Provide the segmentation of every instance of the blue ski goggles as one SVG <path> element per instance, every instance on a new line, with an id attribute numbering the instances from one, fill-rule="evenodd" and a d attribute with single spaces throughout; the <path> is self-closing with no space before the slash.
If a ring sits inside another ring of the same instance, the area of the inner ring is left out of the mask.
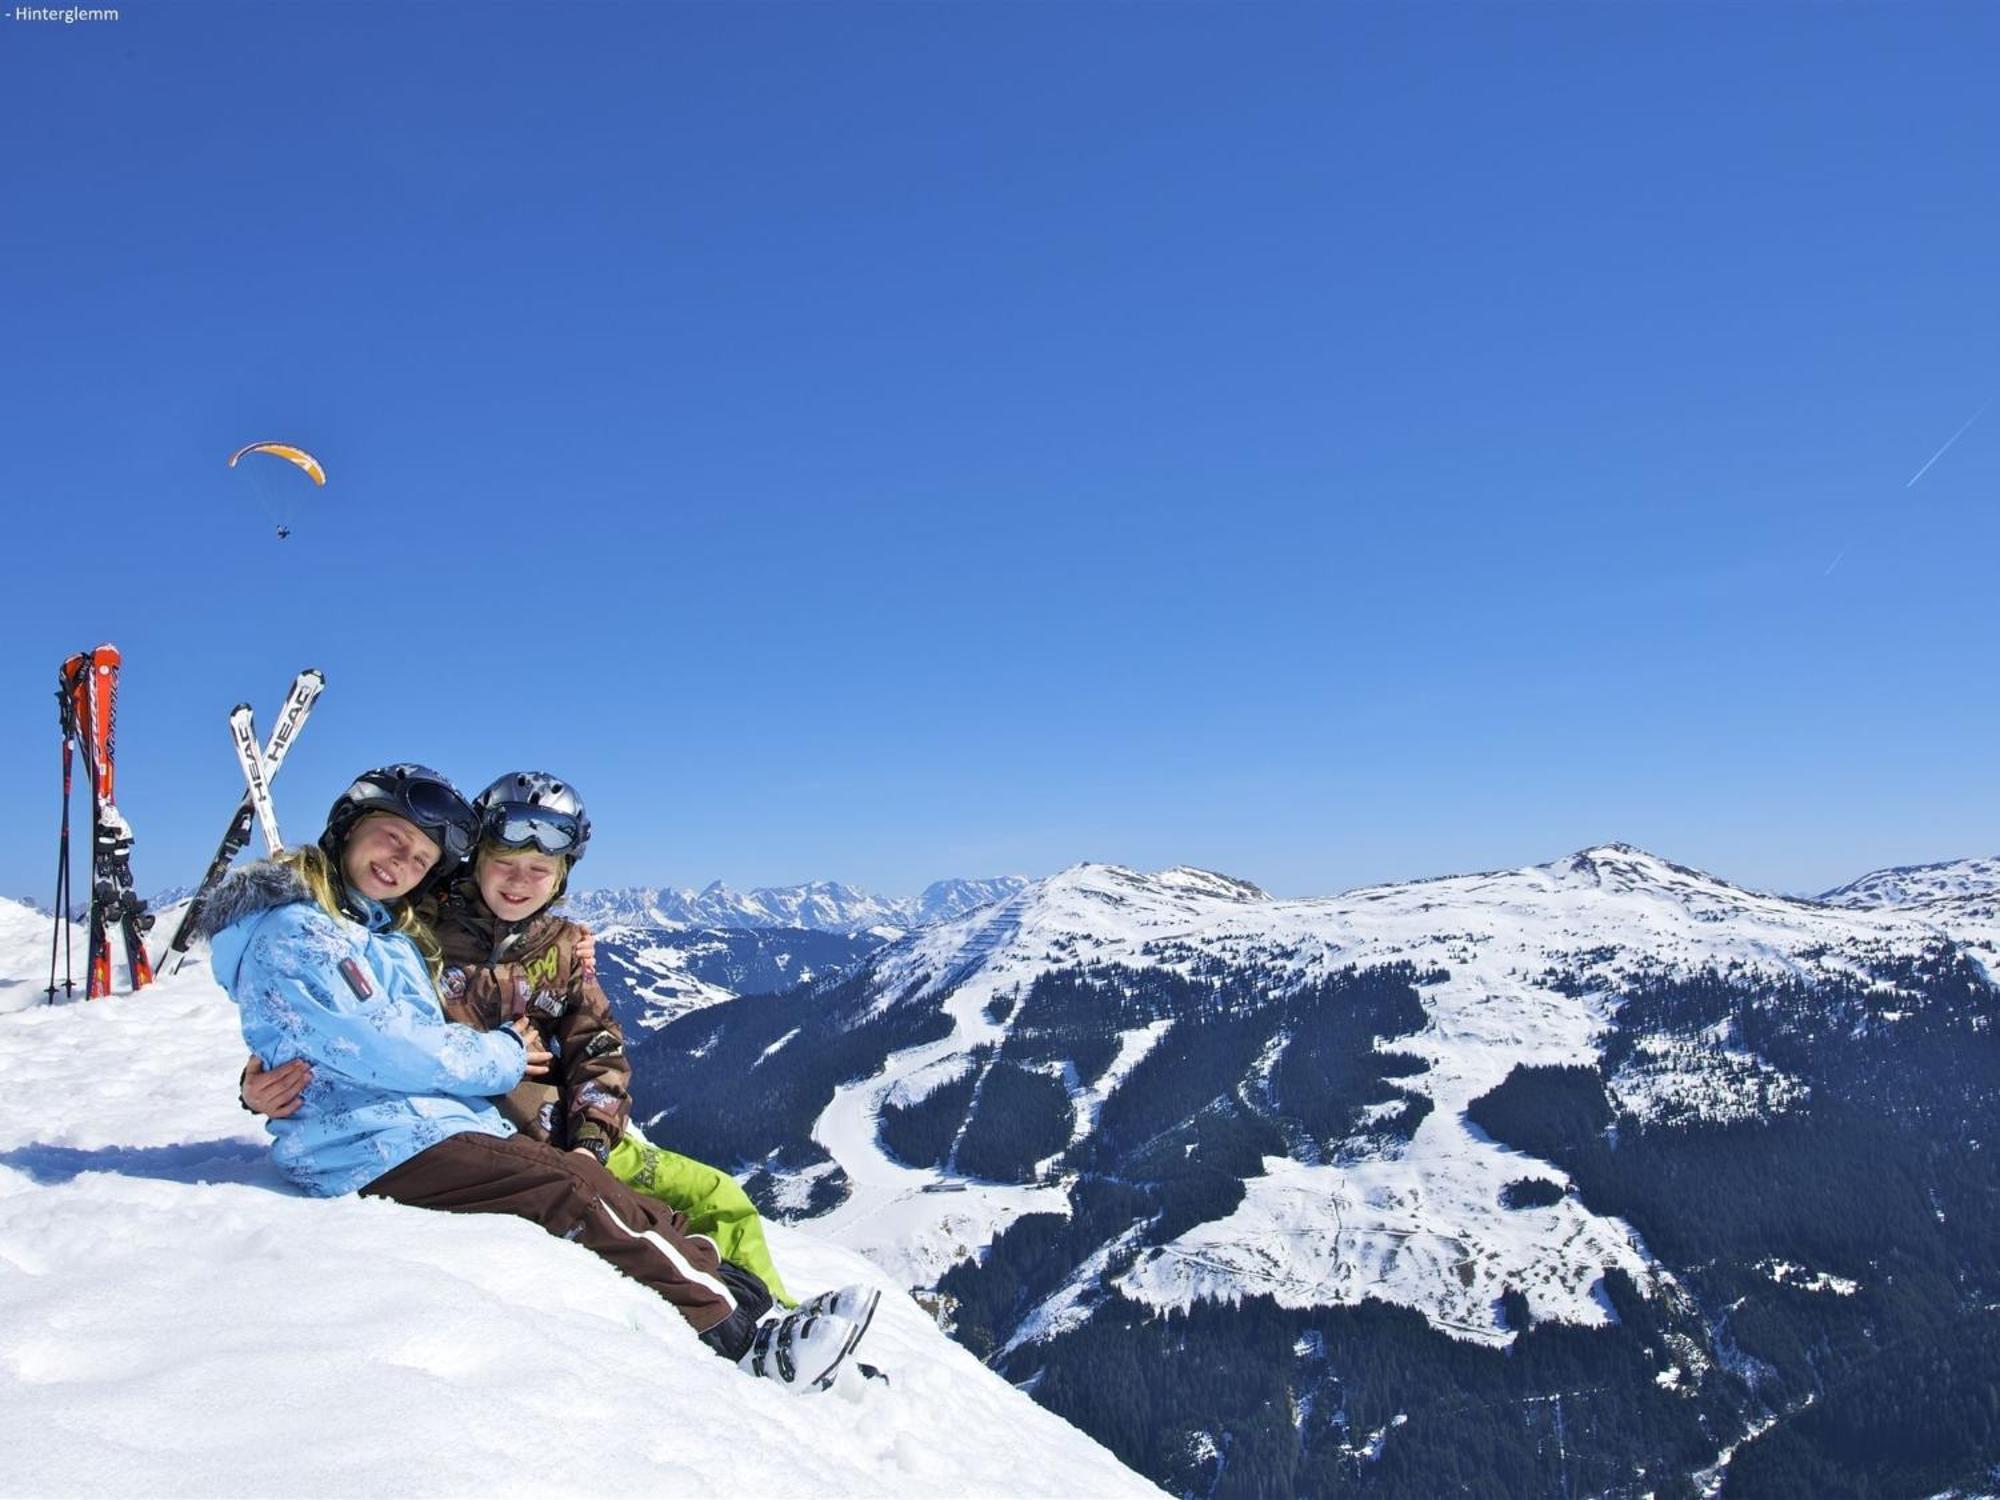
<path id="1" fill-rule="evenodd" d="M 498 804 L 487 809 L 481 831 L 482 840 L 513 849 L 533 848 L 546 855 L 569 855 L 574 851 L 582 835 L 581 823 L 575 815 L 528 804 Z"/>

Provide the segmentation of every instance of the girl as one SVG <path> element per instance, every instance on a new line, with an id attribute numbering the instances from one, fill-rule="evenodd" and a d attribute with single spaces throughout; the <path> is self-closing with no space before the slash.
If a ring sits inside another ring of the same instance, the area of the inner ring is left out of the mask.
<path id="1" fill-rule="evenodd" d="M 488 1100 L 518 1085 L 529 1070 L 531 1025 L 524 1015 L 488 1032 L 446 1020 L 433 983 L 436 947 L 411 903 L 462 867 L 478 836 L 478 818 L 450 782 L 424 767 L 405 762 L 364 773 L 335 802 L 318 843 L 245 868 L 224 881 L 205 916 L 216 976 L 239 1006 L 245 1040 L 273 1068 L 300 1061 L 312 1070 L 292 1114 L 269 1122 L 278 1167 L 308 1192 L 326 1196 L 355 1192 L 442 1211 L 514 1214 L 581 1244 L 673 1303 L 708 1346 L 752 1372 L 801 1391 L 826 1389 L 861 1336 L 862 1324 L 815 1308 L 760 1323 L 770 1296 L 755 1274 L 723 1258 L 711 1239 L 688 1232 L 684 1216 L 633 1194 L 593 1159 L 520 1136 Z"/>

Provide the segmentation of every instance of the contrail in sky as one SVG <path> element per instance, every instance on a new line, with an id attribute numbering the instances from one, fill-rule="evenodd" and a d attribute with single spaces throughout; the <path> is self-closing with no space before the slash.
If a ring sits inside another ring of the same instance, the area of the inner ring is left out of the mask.
<path id="1" fill-rule="evenodd" d="M 1984 413 L 1992 403 L 1991 398 L 1953 434 L 1912 477 L 1906 484 L 1906 489 L 1913 486 Z"/>

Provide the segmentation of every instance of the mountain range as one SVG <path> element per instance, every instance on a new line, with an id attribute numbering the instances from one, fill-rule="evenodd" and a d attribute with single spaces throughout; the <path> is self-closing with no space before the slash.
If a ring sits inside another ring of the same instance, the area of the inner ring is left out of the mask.
<path id="1" fill-rule="evenodd" d="M 2000 1446 L 2000 1263 L 2000 1186 L 1983 1143 L 2000 1131 L 1993 976 L 2000 949 L 1993 860 L 1879 873 L 1815 900 L 1760 894 L 1629 846 L 1609 844 L 1531 867 L 1286 901 L 1214 872 L 1079 865 L 890 940 L 846 971 L 680 1016 L 653 1035 L 635 1095 L 654 1137 L 743 1171 L 766 1206 L 868 1256 L 934 1301 L 959 1339 L 1170 1491 L 1205 1494 L 1672 1493 L 1931 1493 L 1981 1479 Z"/>
<path id="2" fill-rule="evenodd" d="M 794 928 L 887 938 L 1010 895 L 1027 883 L 1021 876 L 990 879 L 951 879 L 934 882 L 916 897 L 902 898 L 876 896 L 837 882 L 825 881 L 736 892 L 718 880 L 699 891 L 649 887 L 629 887 L 575 892 L 564 901 L 567 913 L 595 928 Z"/>

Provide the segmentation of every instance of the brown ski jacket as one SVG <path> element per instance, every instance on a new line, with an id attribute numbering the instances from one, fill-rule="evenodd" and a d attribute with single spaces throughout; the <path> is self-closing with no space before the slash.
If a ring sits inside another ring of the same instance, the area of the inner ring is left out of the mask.
<path id="1" fill-rule="evenodd" d="M 576 945 L 583 932 L 576 924 L 545 912 L 519 923 L 507 923 L 488 910 L 472 881 L 459 881 L 426 912 L 442 950 L 441 1000 L 448 1019 L 490 1031 L 526 1015 L 554 1059 L 547 1079 L 526 1079 L 497 1102 L 504 1115 L 526 1135 L 565 1148 L 586 1147 L 601 1159 L 623 1133 L 630 1113 L 630 1070 L 621 1030 L 602 989 L 576 962 Z"/>

